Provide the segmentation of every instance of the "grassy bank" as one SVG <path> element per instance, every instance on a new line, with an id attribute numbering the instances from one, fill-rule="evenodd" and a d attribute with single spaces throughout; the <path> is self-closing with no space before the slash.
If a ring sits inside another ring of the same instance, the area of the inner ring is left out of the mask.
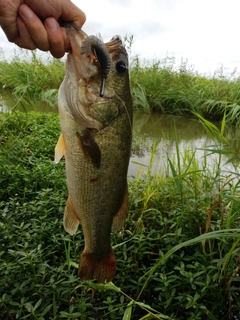
<path id="1" fill-rule="evenodd" d="M 7 61 L 3 54 L 1 55 L 0 66 L 0 85 L 2 93 L 11 93 L 15 98 L 20 100 L 20 103 L 28 104 L 26 103 L 34 104 L 34 101 L 40 101 L 47 102 L 49 106 L 57 104 L 57 94 L 60 84 L 64 78 L 65 70 L 63 61 L 51 57 L 50 54 L 47 61 L 38 57 L 34 51 L 30 51 L 19 49 L 11 61 Z"/>
<path id="2" fill-rule="evenodd" d="M 0 235 L 0 319 L 124 319 L 170 319 L 174 320 L 233 319 L 240 319 L 239 274 L 240 265 L 239 258 L 240 221 L 239 180 L 238 168 L 233 172 L 221 172 L 221 154 L 232 151 L 228 149 L 222 133 L 206 122 L 208 129 L 215 135 L 217 143 L 209 152 L 215 152 L 219 156 L 216 164 L 209 167 L 207 153 L 201 168 L 195 156 L 194 150 L 179 154 L 176 132 L 176 146 L 177 160 L 169 159 L 164 172 L 152 173 L 151 166 L 155 151 L 154 144 L 152 150 L 152 159 L 144 177 L 138 177 L 130 183 L 130 200 L 129 217 L 123 230 L 112 233 L 112 241 L 117 261 L 117 274 L 112 284 L 100 285 L 93 281 L 81 282 L 77 275 L 77 266 L 83 247 L 83 235 L 80 227 L 75 237 L 68 235 L 64 230 L 62 224 L 63 211 L 67 197 L 64 168 L 64 161 L 57 165 L 53 163 L 54 148 L 59 134 L 58 116 L 52 114 L 22 113 L 0 114 Z M 225 150 L 221 149 L 225 142 Z"/>
<path id="3" fill-rule="evenodd" d="M 188 115 L 192 116 L 192 112 L 197 112 L 206 118 L 216 120 L 221 120 L 225 111 L 227 116 L 227 122 L 233 124 L 239 124 L 240 100 L 240 96 L 239 92 L 240 86 L 240 77 L 235 71 L 229 76 L 226 75 L 223 68 L 216 71 L 212 77 L 203 77 L 196 72 L 193 67 L 188 66 L 186 62 L 182 62 L 180 66 L 176 68 L 174 58 L 166 58 L 165 61 L 152 63 L 145 66 L 137 59 L 134 60 L 131 70 L 134 106 L 148 112 L 155 111 L 177 115 Z"/>
<path id="4" fill-rule="evenodd" d="M 226 75 L 223 68 L 219 70 L 211 77 L 204 77 L 200 75 L 190 66 L 184 61 L 178 68 L 175 64 L 174 58 L 167 58 L 163 61 L 153 62 L 149 64 L 144 64 L 137 58 L 132 60 L 131 69 L 131 86 L 133 94 L 134 106 L 146 112 L 156 111 L 168 114 L 193 116 L 192 112 L 194 111 L 209 119 L 220 120 L 222 119 L 224 112 L 226 112 L 226 121 L 230 124 L 240 124 L 240 79 L 238 74 L 234 71 L 230 76 Z M 8 62 L 2 54 L 0 62 L 0 87 L 3 92 L 12 92 L 15 97 L 23 99 L 24 102 L 32 103 L 33 99 L 47 102 L 51 105 L 56 104 L 57 92 L 64 75 L 64 65 L 63 61 L 55 60 L 49 56 L 48 62 L 43 62 L 41 59 L 37 58 L 35 53 L 19 50 L 11 62 Z"/>

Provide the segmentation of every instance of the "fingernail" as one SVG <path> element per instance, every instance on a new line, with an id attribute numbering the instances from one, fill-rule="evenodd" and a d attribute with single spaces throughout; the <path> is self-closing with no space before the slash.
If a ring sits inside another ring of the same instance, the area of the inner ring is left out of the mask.
<path id="1" fill-rule="evenodd" d="M 24 4 L 20 6 L 19 10 L 19 14 L 23 17 L 27 19 L 31 19 L 33 17 L 33 13 L 32 10 L 26 5 Z"/>
<path id="2" fill-rule="evenodd" d="M 56 20 L 53 18 L 48 18 L 44 21 L 46 22 L 44 23 L 47 30 L 51 32 L 55 32 L 58 28 L 58 24 Z"/>

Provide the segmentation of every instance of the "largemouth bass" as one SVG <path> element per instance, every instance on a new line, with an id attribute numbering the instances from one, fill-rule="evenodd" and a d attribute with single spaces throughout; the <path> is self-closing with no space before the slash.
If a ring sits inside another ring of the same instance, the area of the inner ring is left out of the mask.
<path id="1" fill-rule="evenodd" d="M 80 259 L 78 275 L 84 280 L 96 279 L 100 283 L 112 281 L 116 272 L 116 262 L 114 253 L 110 243 L 111 229 L 116 230 L 122 227 L 127 216 L 128 204 L 128 197 L 127 174 L 131 150 L 132 130 L 132 102 L 129 82 L 128 59 L 127 53 L 118 35 L 105 44 L 98 37 L 90 36 L 68 24 L 66 27 L 70 43 L 72 48 L 67 57 L 65 77 L 59 89 L 58 103 L 61 129 L 61 134 L 55 149 L 55 162 L 59 161 L 65 155 L 67 185 L 69 194 L 64 213 L 64 229 L 73 235 L 81 222 L 84 237 L 85 247 Z"/>

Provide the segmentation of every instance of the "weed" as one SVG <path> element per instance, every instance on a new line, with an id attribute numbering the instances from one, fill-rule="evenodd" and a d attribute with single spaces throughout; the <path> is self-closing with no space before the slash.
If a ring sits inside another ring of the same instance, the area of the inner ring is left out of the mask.
<path id="1" fill-rule="evenodd" d="M 163 60 L 147 62 L 141 61 L 137 56 L 131 59 L 131 85 L 134 107 L 147 113 L 155 111 L 168 114 L 187 116 L 194 116 L 194 111 L 209 120 L 222 120 L 224 115 L 226 123 L 239 125 L 240 121 L 240 79 L 238 74 L 235 69 L 230 75 L 226 76 L 225 71 L 223 67 L 216 71 L 212 77 L 206 77 L 201 75 L 195 71 L 193 67 L 188 65 L 187 61 L 182 60 L 181 64 L 176 66 L 174 57 L 167 57 Z M 0 86 L 3 93 L 11 92 L 21 102 L 33 105 L 35 101 L 41 101 L 48 104 L 50 109 L 57 104 L 57 92 L 64 76 L 64 62 L 61 60 L 54 59 L 49 55 L 48 61 L 44 61 L 34 53 L 19 49 L 10 63 L 2 54 L 0 64 Z M 128 35 L 123 39 L 127 49 L 131 54 L 131 47 L 134 40 L 133 35 Z"/>
<path id="2" fill-rule="evenodd" d="M 64 162 L 56 166 L 53 162 L 53 152 L 59 133 L 58 117 L 53 114 L 21 113 L 15 111 L 12 115 L 0 114 L 0 235 L 0 319 L 90 319 L 170 319 L 174 320 L 189 319 L 233 319 L 240 316 L 239 291 L 239 228 L 240 216 L 239 183 L 233 183 L 229 175 L 239 180 L 238 171 L 229 173 L 224 179 L 221 170 L 221 154 L 225 149 L 224 126 L 218 131 L 206 122 L 205 124 L 221 142 L 221 148 L 215 147 L 218 160 L 211 171 L 207 165 L 209 149 L 205 154 L 205 161 L 200 165 L 196 160 L 194 150 L 181 154 L 177 144 L 177 131 L 175 129 L 177 158 L 173 159 L 170 154 L 165 173 L 153 173 L 152 168 L 156 146 L 152 146 L 150 166 L 146 168 L 146 173 L 129 182 L 130 205 L 129 216 L 123 229 L 112 234 L 112 241 L 117 261 L 117 273 L 114 283 L 98 284 L 94 281 L 81 281 L 77 275 L 78 261 L 84 245 L 83 235 L 80 227 L 75 236 L 68 235 L 63 229 L 62 218 L 67 195 Z M 210 150 L 214 153 L 214 145 Z"/>
<path id="3" fill-rule="evenodd" d="M 10 62 L 3 57 L 0 63 L 0 84 L 6 93 L 7 92 L 11 91 L 15 97 L 24 99 L 25 103 L 34 100 L 48 101 L 50 106 L 54 104 L 56 105 L 57 99 L 56 91 L 57 91 L 63 79 L 65 70 L 63 61 L 53 58 L 49 55 L 48 60 L 44 62 L 38 57 L 34 51 L 29 52 L 20 48 L 19 50 Z"/>

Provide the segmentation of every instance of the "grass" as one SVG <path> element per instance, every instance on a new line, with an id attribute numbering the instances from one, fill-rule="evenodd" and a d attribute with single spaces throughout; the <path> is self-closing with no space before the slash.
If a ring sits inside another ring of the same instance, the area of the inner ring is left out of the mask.
<path id="1" fill-rule="evenodd" d="M 214 73 L 214 75 L 208 77 L 201 75 L 184 61 L 177 68 L 174 58 L 168 57 L 160 61 L 153 61 L 149 63 L 140 61 L 137 57 L 133 57 L 131 64 L 131 84 L 134 106 L 146 112 L 156 111 L 167 114 L 193 116 L 193 112 L 197 112 L 205 118 L 211 120 L 221 120 L 226 113 L 226 123 L 236 125 L 240 125 L 240 78 L 238 73 L 234 71 L 230 74 L 222 67 Z M 33 52 L 29 53 L 24 50 L 18 50 L 11 61 L 7 60 L 2 52 L 0 59 L 0 85 L 2 93 L 9 92 L 26 104 L 30 104 L 34 101 L 42 101 L 50 106 L 56 105 L 57 97 L 57 92 L 65 72 L 63 60 L 56 60 L 49 56 L 48 60 L 44 61 Z M 124 39 L 129 52 L 133 39 L 131 37 Z"/>
<path id="2" fill-rule="evenodd" d="M 56 105 L 58 89 L 65 73 L 64 61 L 52 58 L 50 55 L 47 61 L 45 61 L 36 55 L 35 51 L 28 51 L 23 49 L 19 49 L 10 62 L 5 58 L 3 54 L 1 55 L 0 68 L 0 86 L 2 87 L 3 93 L 12 93 L 15 98 L 17 99 L 21 98 L 25 104 L 32 104 L 32 100 L 47 102 L 49 106 Z"/>
<path id="3" fill-rule="evenodd" d="M 230 76 L 224 75 L 224 69 L 222 68 L 216 71 L 214 75 L 210 77 L 203 76 L 196 72 L 192 66 L 188 66 L 187 62 L 183 61 L 180 66 L 176 68 L 174 58 L 167 58 L 161 61 L 152 62 L 146 65 L 137 58 L 133 60 L 131 71 L 132 87 L 135 107 L 139 108 L 147 112 L 152 111 L 157 111 L 163 113 L 168 113 L 176 115 L 185 115 L 192 116 L 192 112 L 197 112 L 206 118 L 214 120 L 221 120 L 226 111 L 226 121 L 230 124 L 239 124 L 240 100 L 239 90 L 240 86 L 240 78 L 235 70 Z"/>
<path id="4" fill-rule="evenodd" d="M 53 163 L 54 147 L 58 139 L 59 129 L 58 117 L 54 114 L 24 113 L 0 114 L 0 235 L 0 319 L 114 319 L 190 319 L 240 319 L 239 278 L 240 262 L 239 258 L 240 216 L 238 157 L 227 143 L 224 133 L 225 119 L 220 130 L 197 114 L 204 125 L 216 138 L 216 144 L 207 150 L 201 165 L 196 158 L 194 150 L 189 150 L 181 154 L 178 148 L 176 129 L 176 149 L 177 157 L 168 157 L 164 172 L 153 172 L 154 155 L 156 151 L 156 143 L 152 147 L 152 156 L 145 175 L 140 175 L 129 182 L 130 196 L 129 217 L 123 229 L 112 234 L 112 241 L 117 261 L 117 275 L 112 283 L 101 285 L 93 281 L 84 282 L 77 277 L 77 268 L 80 254 L 83 248 L 83 235 L 80 227 L 75 237 L 68 235 L 64 230 L 62 224 L 63 211 L 67 197 L 64 168 L 64 161 L 57 165 Z M 221 171 L 222 154 L 227 152 L 236 169 L 234 173 Z M 217 161 L 211 168 L 208 164 L 208 153 L 216 152 Z"/>

